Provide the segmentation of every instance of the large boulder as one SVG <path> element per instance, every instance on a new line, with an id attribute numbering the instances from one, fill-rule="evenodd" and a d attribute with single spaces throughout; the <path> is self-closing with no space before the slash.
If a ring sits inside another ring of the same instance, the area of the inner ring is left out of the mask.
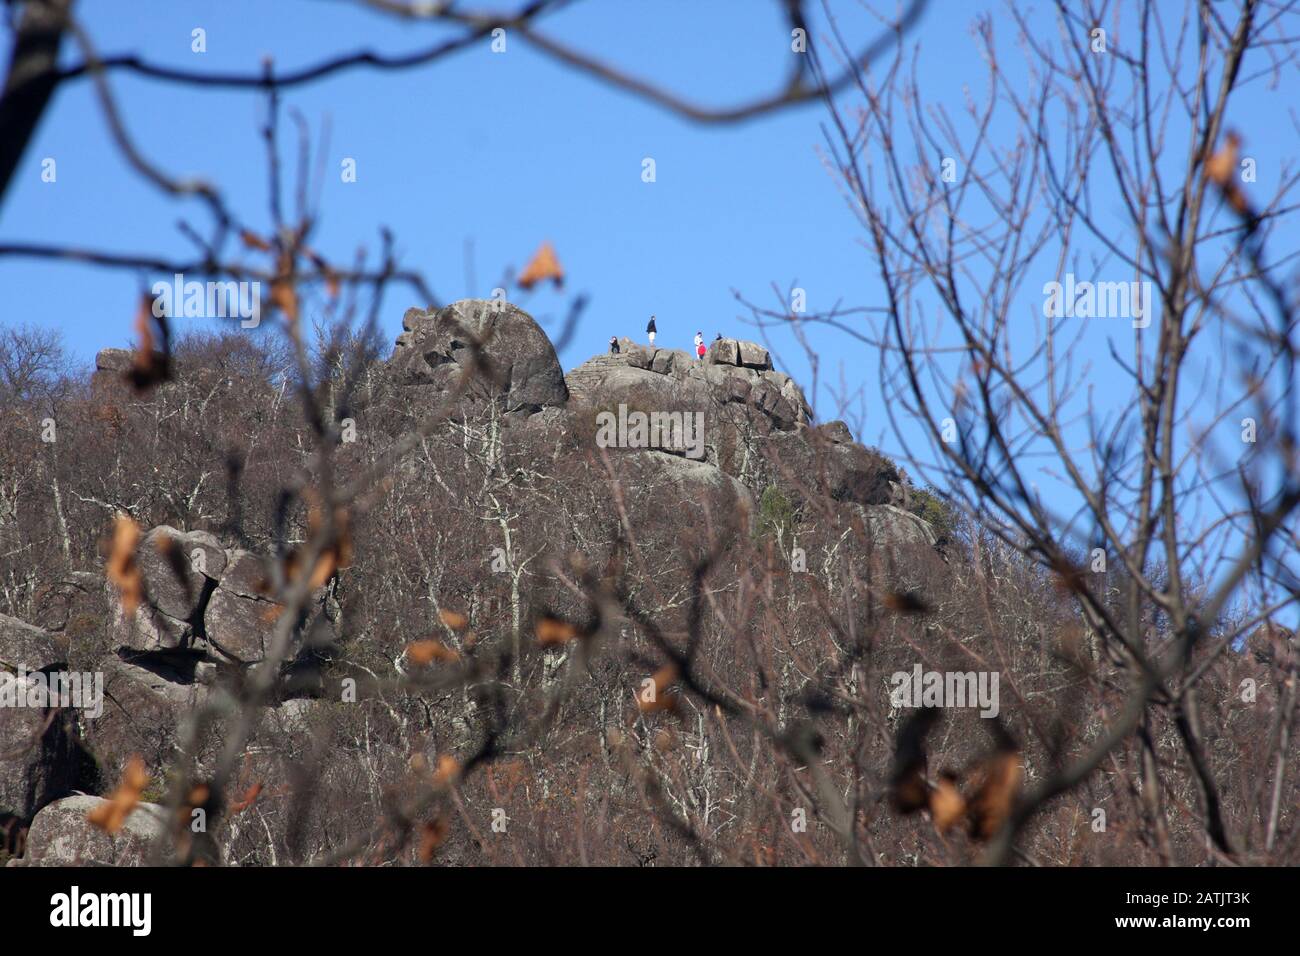
<path id="1" fill-rule="evenodd" d="M 190 621 L 174 618 L 145 601 L 131 613 L 127 612 L 116 589 L 110 586 L 106 591 L 110 606 L 110 634 L 115 645 L 139 651 L 150 651 L 171 650 L 190 646 L 193 638 L 193 627 Z"/>
<path id="2" fill-rule="evenodd" d="M 137 558 L 144 580 L 149 601 L 157 609 L 175 620 L 190 621 L 200 608 L 210 585 L 221 578 L 226 564 L 226 555 L 218 540 L 208 532 L 182 532 L 168 526 L 157 526 L 146 534 L 137 551 Z"/>
<path id="3" fill-rule="evenodd" d="M 748 352 L 753 366 L 718 361 L 717 354 L 702 363 L 685 352 L 630 345 L 617 354 L 600 354 L 572 370 L 567 377 L 573 408 L 584 408 L 594 415 L 604 411 L 616 412 L 621 404 L 630 411 L 659 412 L 699 411 L 705 413 L 707 441 L 711 448 L 735 444 L 734 433 L 737 429 L 763 437 L 773 431 L 791 431 L 811 420 L 812 411 L 797 384 L 789 376 L 771 369 L 767 350 Z M 732 342 L 739 363 L 740 343 Z M 725 352 L 725 341 L 718 347 Z"/>
<path id="4" fill-rule="evenodd" d="M 109 348 L 100 351 L 96 356 L 96 368 L 91 380 L 93 390 L 101 395 L 105 392 L 120 389 L 124 383 L 124 376 L 134 363 L 134 353 L 129 349 Z"/>
<path id="5" fill-rule="evenodd" d="M 0 816 L 13 816 L 26 821 L 48 803 L 77 789 L 95 788 L 99 779 L 95 763 L 80 737 L 78 716 L 74 710 L 25 706 L 35 699 L 36 683 L 43 675 L 23 678 L 0 670 L 0 788 Z"/>
<path id="6" fill-rule="evenodd" d="M 932 526 L 920 517 L 891 504 L 864 506 L 862 511 L 868 536 L 874 542 L 883 542 L 890 545 L 921 545 L 932 547 L 936 544 L 937 536 Z"/>
<path id="7" fill-rule="evenodd" d="M 175 755 L 178 744 L 178 730 L 183 719 L 204 703 L 215 668 L 196 653 L 170 655 L 154 654 L 111 656 L 102 663 L 104 678 L 104 712 L 97 718 L 85 722 L 86 741 L 100 761 L 105 776 L 111 778 L 119 774 L 133 754 L 142 757 L 151 774 L 160 774 Z"/>
<path id="8" fill-rule="evenodd" d="M 67 660 L 68 652 L 67 640 L 59 636 L 15 618 L 0 614 L 0 667 L 16 671 L 23 666 L 29 671 L 39 670 Z"/>
<path id="9" fill-rule="evenodd" d="M 761 370 L 772 370 L 773 366 L 768 349 L 757 343 L 742 340 L 728 339 L 716 339 L 709 347 L 706 357 L 707 363 L 735 366 L 741 366 Z"/>
<path id="10" fill-rule="evenodd" d="M 739 361 L 740 365 L 753 368 L 770 370 L 772 366 L 770 355 L 766 348 L 754 342 L 742 341 L 738 343 Z"/>
<path id="11" fill-rule="evenodd" d="M 267 569 L 264 561 L 259 555 L 248 551 L 235 549 L 228 552 L 224 575 L 220 577 L 219 588 L 231 594 L 251 599 L 264 599 L 267 588 Z"/>
<path id="12" fill-rule="evenodd" d="M 244 663 L 253 663 L 262 659 L 281 606 L 269 601 L 239 595 L 218 586 L 208 604 L 205 616 L 205 631 L 208 643 L 227 658 Z"/>
<path id="13" fill-rule="evenodd" d="M 793 502 L 798 507 L 817 498 L 867 505 L 891 504 L 897 494 L 891 486 L 900 482 L 900 475 L 892 463 L 877 452 L 851 441 L 847 427 L 840 421 L 816 428 L 774 435 L 761 451 L 768 462 L 774 479 L 788 489 Z"/>
<path id="14" fill-rule="evenodd" d="M 95 764 L 80 737 L 80 718 L 74 710 L 40 706 L 51 703 L 42 691 L 48 688 L 46 675 L 37 671 L 66 671 L 69 643 L 65 635 L 54 634 L 11 617 L 0 615 L 0 817 L 13 816 L 25 822 L 47 803 L 76 789 L 94 785 L 98 778 Z"/>
<path id="15" fill-rule="evenodd" d="M 255 663 L 263 658 L 267 641 L 282 606 L 264 598 L 266 574 L 265 564 L 259 556 L 251 552 L 236 550 L 229 553 L 225 572 L 206 604 L 203 622 L 205 639 L 221 656 L 242 663 Z"/>
<path id="16" fill-rule="evenodd" d="M 223 576 L 228 557 L 214 534 L 200 531 L 185 532 L 163 525 L 151 529 L 136 548 L 136 559 L 144 584 L 144 601 L 128 614 L 116 587 L 105 586 L 109 618 L 108 635 L 111 646 L 146 652 L 169 651 L 191 647 L 203 617 L 205 605 L 219 578 Z"/>
<path id="17" fill-rule="evenodd" d="M 139 803 L 127 818 L 121 830 L 112 836 L 91 824 L 87 815 L 106 802 L 103 798 L 86 795 L 74 795 L 50 804 L 37 814 L 28 832 L 22 866 L 140 866 L 148 863 L 153 845 L 166 830 L 166 810 L 157 804 Z"/>
<path id="18" fill-rule="evenodd" d="M 441 394 L 451 390 L 464 371 L 473 365 L 472 341 L 479 342 L 488 364 L 490 381 L 477 380 L 467 395 L 472 398 L 485 392 L 500 402 L 504 411 L 531 413 L 548 406 L 564 405 L 568 396 L 564 375 L 551 341 L 530 315 L 509 303 L 471 299 L 458 301 L 435 312 L 411 309 L 403 317 L 404 332 L 399 336 L 387 368 L 399 384 L 431 386 Z"/>

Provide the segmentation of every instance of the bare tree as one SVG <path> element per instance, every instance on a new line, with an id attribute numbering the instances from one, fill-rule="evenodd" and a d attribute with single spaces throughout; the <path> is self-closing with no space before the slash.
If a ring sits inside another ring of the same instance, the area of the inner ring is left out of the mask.
<path id="1" fill-rule="evenodd" d="M 1289 5 L 1244 1 L 1232 12 L 1205 4 L 1056 4 L 1056 36 L 1007 8 L 1025 64 L 1004 67 L 991 17 L 978 22 L 988 74 L 982 97 L 968 97 L 962 117 L 920 98 L 914 59 L 904 53 L 858 74 L 855 97 L 830 100 L 829 160 L 864 231 L 886 300 L 882 313 L 802 315 L 754 306 L 757 322 L 824 323 L 880 351 L 884 403 L 904 444 L 918 422 L 929 446 L 909 449 L 909 467 L 941 489 L 990 536 L 1056 578 L 1104 665 L 1089 678 L 1095 687 L 1124 686 L 1123 704 L 1091 716 L 1083 738 L 1019 798 L 989 853 L 993 861 L 1007 860 L 1028 821 L 1135 745 L 1140 747 L 1148 824 L 1168 854 L 1169 761 L 1185 762 L 1194 780 L 1205 855 L 1217 860 L 1262 861 L 1273 846 L 1274 792 L 1283 785 L 1295 699 L 1283 694 L 1260 769 L 1273 780 L 1234 821 L 1224 807 L 1225 761 L 1210 749 L 1202 705 L 1207 674 L 1249 636 L 1272 629 L 1297 606 L 1294 511 L 1299 501 L 1295 433 L 1296 310 L 1289 257 L 1269 250 L 1294 222 L 1295 169 L 1277 170 L 1275 193 L 1260 196 L 1231 122 L 1233 102 L 1294 64 L 1295 45 L 1282 26 Z M 1053 509 L 1038 489 L 1037 462 L 1065 487 L 1065 509 Z M 817 66 L 844 55 L 839 37 L 817 50 Z M 1110 363 L 1086 345 L 1105 336 Z M 1174 730 L 1179 755 L 1171 755 L 1163 727 Z M 1114 196 L 1122 213 L 1117 222 L 1103 196 Z M 1043 639 L 1064 644 L 1068 630 Z"/>

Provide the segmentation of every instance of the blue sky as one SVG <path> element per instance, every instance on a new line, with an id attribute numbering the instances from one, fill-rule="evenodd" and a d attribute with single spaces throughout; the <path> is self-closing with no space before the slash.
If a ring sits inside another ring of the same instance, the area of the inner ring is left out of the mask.
<path id="1" fill-rule="evenodd" d="M 358 68 L 286 93 L 284 107 L 300 110 L 317 133 L 328 120 L 330 141 L 316 245 L 332 260 L 347 262 L 361 244 L 375 251 L 381 226 L 393 229 L 402 265 L 422 271 L 441 300 L 489 295 L 508 267 L 520 268 L 542 240 L 552 241 L 570 277 L 565 291 L 591 297 L 583 324 L 560 358 L 567 369 L 604 350 L 610 334 L 642 336 L 647 315 L 657 314 L 660 345 L 688 348 L 695 330 L 756 338 L 731 290 L 774 306 L 773 284 L 805 288 L 809 311 L 883 304 L 883 291 L 862 232 L 819 158 L 825 110 L 816 103 L 733 126 L 699 126 L 550 60 L 510 37 L 506 54 L 493 54 L 487 42 L 427 66 L 390 73 Z M 182 218 L 207 226 L 199 204 L 165 199 L 130 172 L 112 144 L 89 80 L 62 87 L 0 209 L 0 240 L 58 243 L 177 257 L 190 253 L 175 224 Z M 82 3 L 80 13 L 101 54 L 133 52 L 158 63 L 195 69 L 255 71 L 267 52 L 284 71 L 362 47 L 392 53 L 419 49 L 438 37 L 440 28 L 377 16 L 351 3 L 320 0 Z M 776 88 L 789 64 L 789 34 L 774 4 L 752 0 L 579 2 L 547 21 L 544 28 L 567 42 L 707 104 L 727 105 Z M 267 226 L 267 178 L 259 127 L 265 101 L 255 93 L 175 87 L 118 72 L 111 79 L 131 132 L 154 162 L 171 174 L 207 177 L 221 187 L 233 207 L 259 228 Z M 88 363 L 99 348 L 127 345 L 141 276 L 117 270 L 0 257 L 0 323 L 57 323 L 76 357 Z M 1011 69 L 1022 60 L 1002 4 L 936 0 L 907 44 L 919 44 L 921 96 L 959 114 L 968 90 L 982 91 L 986 71 L 971 25 L 988 10 Z M 1260 162 L 1260 192 L 1271 194 L 1297 144 L 1294 121 L 1280 122 L 1296 102 L 1294 69 L 1280 87 L 1237 98 L 1231 118 Z M 813 331 L 822 381 L 865 385 L 866 419 L 858 437 L 895 455 L 904 447 L 887 422 L 876 381 L 880 358 L 870 347 L 829 331 Z M 1081 348 L 1088 384 L 1102 397 L 1131 391 L 1107 355 L 1106 336 L 1089 335 Z M 510 294 L 555 334 L 566 298 L 547 289 L 528 296 Z M 876 32 L 876 22 L 855 3 L 832 3 L 844 34 L 855 42 Z M 788 334 L 773 336 L 781 365 L 809 388 L 810 366 Z M 395 288 L 382 304 L 383 326 L 390 342 L 415 295 Z M 1048 4 L 1021 7 L 1047 38 L 1058 29 Z M 1065 508 L 1070 502 L 1045 470 L 1042 493 Z M 1118 200 L 1101 192 L 1093 201 L 1120 221 Z M 357 183 L 340 182 L 339 163 L 356 159 Z M 41 182 L 41 161 L 57 160 L 57 183 Z M 191 30 L 206 30 L 207 53 L 191 52 Z M 825 419 L 835 406 L 824 390 L 811 396 Z M 657 182 L 641 181 L 643 158 L 656 160 Z M 913 451 L 923 449 L 913 424 L 901 423 Z M 1038 289 L 1028 289 L 1026 309 L 1042 308 Z"/>
<path id="2" fill-rule="evenodd" d="M 688 122 L 558 65 L 509 38 L 506 54 L 493 54 L 485 44 L 424 68 L 386 73 L 360 68 L 285 95 L 285 107 L 299 109 L 316 129 L 328 119 L 331 145 L 317 244 L 328 256 L 347 262 L 361 243 L 375 250 L 380 226 L 393 229 L 403 264 L 423 271 L 442 300 L 489 294 L 509 265 L 519 269 L 543 239 L 552 241 L 568 273 L 567 291 L 591 297 L 584 324 L 561 358 L 567 369 L 604 348 L 610 334 L 642 335 L 648 314 L 657 314 L 661 344 L 687 348 L 696 329 L 750 337 L 731 289 L 772 305 L 771 282 L 807 288 L 809 310 L 879 297 L 872 266 L 857 244 L 859 232 L 817 156 L 823 112 L 816 104 L 736 126 L 708 127 Z M 88 80 L 62 88 L 0 212 L 0 237 L 178 256 L 190 251 L 174 226 L 179 217 L 207 222 L 197 203 L 167 200 L 133 176 L 112 145 Z M 362 46 L 390 52 L 418 49 L 438 33 L 360 11 L 346 2 L 84 4 L 81 11 L 102 54 L 135 51 L 156 62 L 184 67 L 256 71 L 263 53 L 272 51 L 281 70 Z M 549 21 L 569 41 L 705 102 L 724 104 L 775 88 L 788 64 L 789 39 L 772 3 L 580 3 Z M 220 185 L 240 213 L 265 226 L 267 179 L 258 125 L 265 104 L 255 93 L 180 89 L 116 73 L 112 79 L 131 131 L 161 167 L 174 175 L 201 175 Z M 26 260 L 0 260 L 0 321 L 58 322 L 78 357 L 127 343 L 139 278 L 129 272 Z M 967 51 L 964 18 L 930 14 L 923 39 L 949 65 L 950 84 L 977 64 Z M 414 294 L 396 289 L 383 304 L 385 329 L 394 337 Z M 557 321 L 564 299 L 544 290 L 524 303 L 542 321 Z M 843 353 L 846 374 L 855 378 L 875 364 L 868 356 Z M 357 159 L 357 183 L 341 183 L 338 164 L 345 156 Z M 789 371 L 806 380 L 806 366 L 795 349 L 785 348 Z M 207 30 L 207 54 L 190 52 L 191 29 Z M 57 183 L 40 182 L 44 157 L 57 159 Z M 641 182 L 642 159 L 655 158 L 657 182 Z M 467 273 L 466 243 L 473 242 L 474 288 Z"/>

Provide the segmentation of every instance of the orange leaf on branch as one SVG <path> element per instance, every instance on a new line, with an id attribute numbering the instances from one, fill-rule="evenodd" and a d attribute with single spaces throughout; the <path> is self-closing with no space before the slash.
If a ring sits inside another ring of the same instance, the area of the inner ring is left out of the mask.
<path id="1" fill-rule="evenodd" d="M 660 711 L 676 713 L 679 702 L 676 695 L 666 692 L 667 687 L 677 679 L 678 671 L 675 665 L 669 664 L 659 670 L 649 680 L 653 687 L 644 686 L 636 695 L 638 707 L 643 713 L 652 713 Z"/>
<path id="2" fill-rule="evenodd" d="M 460 631 L 465 629 L 468 625 L 468 618 L 463 614 L 446 609 L 440 609 L 439 614 L 439 618 L 442 623 L 453 631 Z"/>
<path id="3" fill-rule="evenodd" d="M 239 801 L 233 804 L 230 809 L 231 814 L 238 814 L 243 812 L 251 807 L 257 799 L 263 789 L 263 785 L 260 781 L 252 785 Z"/>
<path id="4" fill-rule="evenodd" d="M 125 381 L 138 393 L 147 392 L 155 386 L 171 380 L 170 333 L 164 316 L 154 314 L 152 297 L 146 294 L 142 296 L 135 323 L 138 339 L 131 366 L 124 374 Z M 158 329 L 155 338 L 155 324 Z"/>
<path id="5" fill-rule="evenodd" d="M 453 784 L 460 778 L 461 767 L 456 759 L 448 755 L 443 755 L 438 760 L 436 769 L 432 779 L 433 784 L 438 787 L 445 787 Z"/>
<path id="6" fill-rule="evenodd" d="M 949 771 L 940 772 L 939 781 L 929 796 L 929 810 L 936 829 L 942 834 L 952 828 L 966 814 L 966 802 L 957 786 L 958 779 L 956 774 Z"/>
<path id="7" fill-rule="evenodd" d="M 118 590 L 127 617 L 133 614 L 144 600 L 144 582 L 136 557 L 136 550 L 140 540 L 140 528 L 134 520 L 124 513 L 119 513 L 115 519 L 113 533 L 105 568 L 106 579 Z"/>
<path id="8" fill-rule="evenodd" d="M 150 782 L 142 759 L 136 754 L 129 760 L 118 786 L 106 799 L 87 814 L 87 822 L 111 835 L 118 833 L 125 824 L 128 817 L 140 801 L 141 795 Z"/>
<path id="9" fill-rule="evenodd" d="M 977 788 L 968 803 L 970 835 L 977 840 L 985 841 L 993 837 L 1002 827 L 1010 815 L 1020 788 L 1023 777 L 1023 762 L 1018 750 L 1005 748 L 999 750 L 984 760 L 976 772 Z"/>
<path id="10" fill-rule="evenodd" d="M 434 639 L 426 639 L 410 643 L 405 649 L 406 658 L 415 666 L 424 666 L 434 661 L 453 663 L 459 659 L 459 652 Z"/>
<path id="11" fill-rule="evenodd" d="M 421 837 L 419 851 L 419 858 L 422 863 L 427 863 L 431 862 L 437 850 L 445 841 L 449 832 L 449 825 L 445 819 L 440 817 L 432 821 L 426 822 L 421 829 Z"/>
<path id="12" fill-rule="evenodd" d="M 522 288 L 529 290 L 540 281 L 552 280 L 556 288 L 562 286 L 565 276 L 552 244 L 548 241 L 542 243 L 517 280 Z"/>
<path id="13" fill-rule="evenodd" d="M 548 616 L 540 619 L 536 627 L 536 636 L 539 644 L 545 647 L 562 645 L 577 639 L 580 635 L 576 628 L 571 624 L 558 618 Z"/>

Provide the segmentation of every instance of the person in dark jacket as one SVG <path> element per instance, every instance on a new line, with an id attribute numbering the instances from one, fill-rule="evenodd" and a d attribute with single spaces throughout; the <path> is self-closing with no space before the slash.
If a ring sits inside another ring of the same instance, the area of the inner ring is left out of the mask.
<path id="1" fill-rule="evenodd" d="M 620 346 L 616 336 L 611 335 L 609 342 L 610 342 L 610 354 L 620 354 Z"/>
<path id="2" fill-rule="evenodd" d="M 646 329 L 650 345 L 653 346 L 657 329 L 656 330 L 655 316 L 652 314 Z"/>

